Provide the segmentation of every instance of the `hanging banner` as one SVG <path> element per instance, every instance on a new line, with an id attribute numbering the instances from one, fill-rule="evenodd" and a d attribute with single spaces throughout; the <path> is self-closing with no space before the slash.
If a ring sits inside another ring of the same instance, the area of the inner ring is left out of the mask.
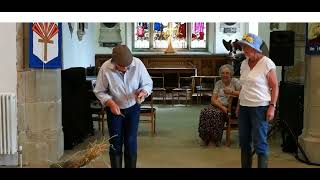
<path id="1" fill-rule="evenodd" d="M 39 68 L 48 69 L 61 68 L 62 66 L 61 50 L 62 46 L 62 23 L 31 23 L 30 28 L 30 32 L 29 65 L 30 68 Z"/>
<path id="2" fill-rule="evenodd" d="M 320 53 L 320 23 L 308 23 L 307 26 L 307 31 L 306 48 L 306 55 L 319 55 Z"/>

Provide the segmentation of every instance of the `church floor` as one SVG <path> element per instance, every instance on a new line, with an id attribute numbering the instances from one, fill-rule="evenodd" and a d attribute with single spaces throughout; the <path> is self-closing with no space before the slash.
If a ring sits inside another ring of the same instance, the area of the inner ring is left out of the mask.
<path id="1" fill-rule="evenodd" d="M 225 147 L 225 133 L 222 144 L 219 148 L 213 145 L 205 146 L 201 146 L 202 143 L 198 135 L 198 130 L 199 114 L 204 105 L 195 105 L 187 107 L 177 105 L 173 107 L 170 105 L 157 105 L 156 135 L 151 137 L 149 129 L 150 123 L 140 123 L 138 141 L 138 158 L 137 167 L 140 168 L 240 168 L 240 150 L 238 146 L 238 131 L 233 131 L 232 138 L 233 141 L 230 147 Z M 295 159 L 294 155 L 282 152 L 280 136 L 277 133 L 269 139 L 270 147 L 269 168 L 301 168 L 316 167 L 302 163 Z M 97 130 L 97 126 L 95 123 L 96 135 L 89 138 L 83 143 L 78 145 L 72 150 L 67 150 L 61 159 L 68 159 L 72 154 L 85 148 L 89 143 L 101 138 L 101 134 Z M 109 156 L 107 152 L 105 154 L 89 164 L 87 168 L 97 168 L 110 167 Z M 256 167 L 256 155 L 254 157 L 253 167 Z"/>

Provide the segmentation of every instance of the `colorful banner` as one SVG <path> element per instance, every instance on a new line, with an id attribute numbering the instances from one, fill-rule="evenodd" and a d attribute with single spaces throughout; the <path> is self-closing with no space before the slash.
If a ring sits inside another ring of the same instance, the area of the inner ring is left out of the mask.
<path id="1" fill-rule="evenodd" d="M 306 55 L 319 55 L 320 53 L 320 23 L 308 23 L 307 26 L 307 31 L 306 48 Z"/>
<path id="2" fill-rule="evenodd" d="M 48 69 L 61 68 L 62 66 L 61 50 L 62 46 L 62 23 L 31 23 L 30 28 L 30 37 L 29 60 L 29 68 L 39 68 Z"/>

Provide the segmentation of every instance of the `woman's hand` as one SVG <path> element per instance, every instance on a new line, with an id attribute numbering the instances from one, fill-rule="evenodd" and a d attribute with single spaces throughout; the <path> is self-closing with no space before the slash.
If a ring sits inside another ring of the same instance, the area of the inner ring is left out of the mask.
<path id="1" fill-rule="evenodd" d="M 266 117 L 268 121 L 272 121 L 274 119 L 275 107 L 270 105 L 268 108 Z"/>
<path id="2" fill-rule="evenodd" d="M 228 87 L 224 88 L 224 94 L 229 95 L 227 94 L 232 95 L 233 91 L 232 88 Z"/>
<path id="3" fill-rule="evenodd" d="M 228 111 L 227 107 L 223 106 L 222 107 L 222 111 L 227 114 L 228 112 Z"/>

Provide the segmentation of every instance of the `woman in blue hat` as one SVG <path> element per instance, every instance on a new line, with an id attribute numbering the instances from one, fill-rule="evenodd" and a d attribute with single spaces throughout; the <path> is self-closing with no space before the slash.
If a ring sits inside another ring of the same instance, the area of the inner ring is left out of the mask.
<path id="1" fill-rule="evenodd" d="M 241 164 L 242 168 L 252 168 L 252 152 L 251 143 L 254 147 L 258 156 L 258 168 L 268 168 L 268 144 L 267 140 L 268 124 L 269 121 L 273 120 L 278 96 L 278 83 L 276 73 L 276 66 L 272 60 L 262 54 L 261 47 L 263 43 L 262 39 L 254 34 L 248 33 L 243 36 L 242 40 L 238 42 L 244 52 L 246 59 L 242 62 L 240 70 L 240 77 L 241 89 L 239 97 L 239 105 L 237 109 L 239 120 L 239 131 L 241 151 Z"/>

